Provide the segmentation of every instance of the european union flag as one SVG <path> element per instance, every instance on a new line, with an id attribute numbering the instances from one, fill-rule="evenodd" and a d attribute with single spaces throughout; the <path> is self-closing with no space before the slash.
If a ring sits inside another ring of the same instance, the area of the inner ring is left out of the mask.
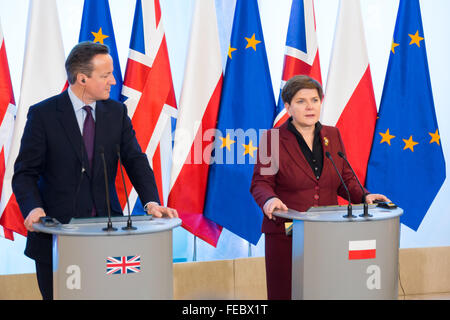
<path id="1" fill-rule="evenodd" d="M 254 200 L 249 190 L 258 151 L 258 143 L 261 129 L 265 130 L 271 128 L 275 114 L 275 100 L 272 87 L 261 25 L 257 0 L 237 0 L 230 44 L 219 111 L 216 137 L 208 179 L 208 184 L 204 214 L 208 218 L 255 245 L 261 236 L 261 228 L 263 213 Z"/>
<path id="2" fill-rule="evenodd" d="M 82 19 L 79 38 L 79 42 L 90 41 L 107 45 L 110 50 L 110 54 L 113 59 L 114 72 L 113 73 L 117 84 L 111 87 L 110 98 L 117 100 L 120 100 L 122 87 L 122 77 L 113 28 L 108 0 L 85 0 L 84 3 Z"/>
<path id="3" fill-rule="evenodd" d="M 420 225 L 433 200 L 438 192 L 446 177 L 445 162 L 440 141 L 438 125 L 435 112 L 425 45 L 425 36 L 423 32 L 419 0 L 400 0 L 397 18 L 388 66 L 373 143 L 371 155 L 369 160 L 366 184 L 369 190 L 383 193 L 404 210 L 401 222 L 416 231 Z"/>

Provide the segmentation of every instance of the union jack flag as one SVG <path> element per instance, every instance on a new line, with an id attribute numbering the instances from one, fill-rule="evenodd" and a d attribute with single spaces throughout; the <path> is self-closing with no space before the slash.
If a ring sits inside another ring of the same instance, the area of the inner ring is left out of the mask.
<path id="1" fill-rule="evenodd" d="M 118 257 L 107 257 L 106 262 L 106 274 L 110 275 L 113 274 L 120 274 L 137 273 L 141 271 L 141 260 L 140 256 L 120 256 Z"/>
<path id="2" fill-rule="evenodd" d="M 166 201 L 168 193 L 172 152 L 172 133 L 171 122 L 177 115 L 176 103 L 166 42 L 161 16 L 159 0 L 137 0 L 136 5 L 129 52 L 122 90 L 122 98 L 128 109 L 128 114 L 132 121 L 137 140 L 142 150 L 147 156 L 152 167 L 158 189 L 160 202 L 162 206 Z M 138 199 L 137 193 L 126 175 L 126 188 L 128 193 L 131 209 L 135 214 L 143 213 L 143 204 Z M 116 187 L 122 208 L 125 208 L 126 202 L 125 192 L 120 175 L 116 176 Z"/>
<path id="3" fill-rule="evenodd" d="M 313 0 L 293 0 L 292 2 L 289 25 L 286 39 L 286 43 L 284 63 L 281 86 L 280 92 L 281 92 L 287 80 L 296 75 L 307 75 L 322 83 L 319 57 L 315 23 Z M 278 127 L 287 120 L 289 116 L 286 111 L 280 94 L 277 107 L 277 115 L 274 121 L 274 127 Z"/>

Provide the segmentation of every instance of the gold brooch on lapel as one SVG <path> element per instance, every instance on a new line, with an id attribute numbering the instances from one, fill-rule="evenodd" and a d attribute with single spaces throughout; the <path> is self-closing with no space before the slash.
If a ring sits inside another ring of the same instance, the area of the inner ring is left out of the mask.
<path id="1" fill-rule="evenodd" d="M 328 138 L 326 137 L 323 138 L 324 142 L 324 145 L 327 146 L 328 146 L 329 142 Z"/>

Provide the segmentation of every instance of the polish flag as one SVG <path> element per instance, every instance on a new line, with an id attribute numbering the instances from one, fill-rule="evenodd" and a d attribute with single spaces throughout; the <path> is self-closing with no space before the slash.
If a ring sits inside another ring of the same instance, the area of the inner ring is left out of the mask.
<path id="1" fill-rule="evenodd" d="M 307 75 L 322 83 L 318 46 L 316 32 L 313 0 L 292 1 L 289 25 L 286 40 L 284 63 L 280 94 L 277 107 L 277 115 L 274 121 L 274 127 L 278 127 L 289 118 L 285 108 L 281 96 L 281 92 L 287 80 L 296 75 Z"/>
<path id="2" fill-rule="evenodd" d="M 339 128 L 345 147 L 347 156 L 360 181 L 365 182 L 367 166 L 371 148 L 377 114 L 367 50 L 359 0 L 346 0 L 340 2 L 331 60 L 329 70 L 321 118 L 321 122 L 326 125 L 335 126 Z"/>
<path id="3" fill-rule="evenodd" d="M 29 107 L 51 96 L 61 93 L 66 86 L 67 78 L 64 66 L 65 62 L 65 57 L 58 16 L 56 0 L 46 0 L 44 1 L 30 1 L 22 78 L 21 91 L 9 153 L 6 164 L 1 196 L 0 209 L 1 221 L 7 221 L 4 227 L 26 236 L 26 230 L 23 224 L 23 218 L 13 193 L 11 183 L 14 170 L 14 163 L 17 157 Z"/>
<path id="4" fill-rule="evenodd" d="M 128 109 L 128 114 L 132 121 L 138 143 L 150 162 L 154 173 L 161 205 L 165 204 L 168 196 L 170 176 L 170 166 L 172 155 L 172 140 L 171 119 L 177 117 L 176 101 L 174 92 L 165 34 L 161 17 L 161 10 L 159 0 L 136 0 L 136 6 L 128 59 L 122 89 L 122 94 L 125 98 L 124 102 Z M 129 179 L 124 172 L 131 211 L 135 206 L 138 196 Z M 122 208 L 126 207 L 126 199 L 122 178 L 119 173 L 116 178 L 116 187 Z"/>
<path id="5" fill-rule="evenodd" d="M 376 259 L 376 240 L 362 240 L 360 241 L 349 241 L 348 252 L 348 259 L 351 260 Z"/>
<path id="6" fill-rule="evenodd" d="M 171 176 L 171 189 L 168 203 L 170 207 L 176 208 L 182 221 L 182 226 L 187 230 L 213 246 L 216 246 L 222 227 L 204 217 L 203 212 L 212 143 L 218 112 L 223 79 L 222 64 L 215 6 L 214 1 L 204 0 L 197 0 L 193 19 L 183 84 L 179 106 L 179 111 L 175 135 Z"/>

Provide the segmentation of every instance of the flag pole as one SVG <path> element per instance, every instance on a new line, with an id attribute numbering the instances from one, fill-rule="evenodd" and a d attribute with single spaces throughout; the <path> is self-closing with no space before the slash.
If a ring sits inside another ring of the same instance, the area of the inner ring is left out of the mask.
<path id="1" fill-rule="evenodd" d="M 193 254 L 193 260 L 194 262 L 197 261 L 197 243 L 196 238 L 197 240 L 197 236 L 194 235 L 194 239 Z"/>

